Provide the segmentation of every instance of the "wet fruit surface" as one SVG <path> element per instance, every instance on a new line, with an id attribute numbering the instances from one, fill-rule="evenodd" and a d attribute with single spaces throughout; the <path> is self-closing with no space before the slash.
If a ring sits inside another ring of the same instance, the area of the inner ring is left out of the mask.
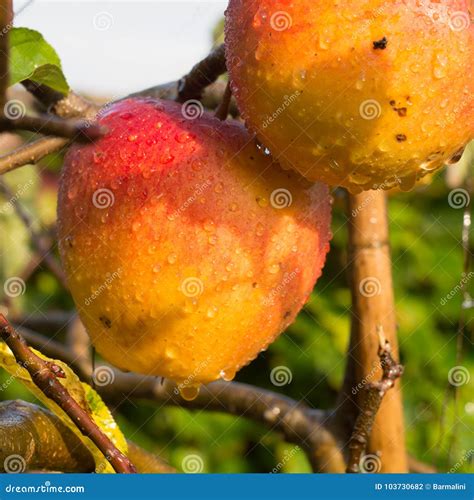
<path id="1" fill-rule="evenodd" d="M 400 187 L 408 190 L 422 176 L 437 169 L 459 152 L 474 135 L 474 102 L 473 93 L 474 29 L 468 0 L 446 0 L 434 1 L 408 0 L 389 2 L 382 0 L 332 1 L 294 0 L 230 0 L 226 18 L 226 53 L 234 94 L 246 122 L 284 167 L 295 169 L 308 178 L 346 187 L 355 192 L 363 189 Z"/>
<path id="2" fill-rule="evenodd" d="M 191 115 L 185 104 L 148 100 L 127 100 L 113 105 L 102 113 L 100 121 L 111 132 L 93 145 L 71 147 L 67 155 L 61 181 L 58 210 L 60 251 L 70 287 L 80 315 L 99 353 L 119 368 L 168 377 L 177 381 L 184 398 L 195 398 L 197 385 L 220 378 L 231 380 L 238 369 L 249 362 L 291 323 L 309 295 L 322 268 L 329 245 L 330 199 L 326 185 L 310 183 L 295 173 L 279 169 L 240 124 L 220 121 L 196 108 Z"/>

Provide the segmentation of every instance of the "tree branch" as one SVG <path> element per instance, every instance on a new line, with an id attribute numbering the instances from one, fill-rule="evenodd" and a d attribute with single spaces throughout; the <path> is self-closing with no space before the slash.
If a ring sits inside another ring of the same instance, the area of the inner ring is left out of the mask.
<path id="1" fill-rule="evenodd" d="M 178 102 L 185 102 L 194 99 L 200 100 L 204 89 L 211 84 L 215 82 L 220 75 L 226 72 L 225 52 L 224 43 L 214 49 L 206 58 L 196 64 L 187 75 L 179 80 L 178 85 L 178 94 L 177 98 Z"/>
<path id="2" fill-rule="evenodd" d="M 387 391 L 394 386 L 395 382 L 403 373 L 403 367 L 394 360 L 391 353 L 390 343 L 385 338 L 382 330 L 379 330 L 380 342 L 378 353 L 382 370 L 382 376 L 381 381 L 370 383 L 366 386 L 361 397 L 361 407 L 349 444 L 350 455 L 347 468 L 347 473 L 356 473 L 360 471 L 360 466 L 362 455 L 365 452 L 375 419 L 383 399 Z"/>
<path id="3" fill-rule="evenodd" d="M 381 326 L 390 344 L 394 357 L 398 359 L 398 347 L 389 242 L 388 217 L 385 192 L 381 191 L 367 191 L 356 195 L 349 195 L 349 258 L 351 273 L 352 315 L 351 340 L 348 352 L 346 372 L 336 415 L 337 424 L 342 429 L 346 429 L 347 435 L 344 441 L 348 443 L 363 404 L 363 389 L 365 385 L 382 377 L 378 356 L 379 340 L 376 333 Z M 368 447 L 369 454 L 377 456 L 381 454 L 380 472 L 391 473 L 402 473 L 408 470 L 404 431 L 402 400 L 398 382 L 393 389 L 383 400 L 377 415 L 369 438 Z"/>
<path id="4" fill-rule="evenodd" d="M 26 144 L 7 154 L 0 157 L 0 175 L 4 174 L 17 168 L 30 164 L 35 164 L 42 160 L 45 156 L 59 151 L 71 142 L 65 138 L 47 137 Z"/>
<path id="5" fill-rule="evenodd" d="M 87 143 L 96 140 L 104 135 L 106 131 L 104 127 L 84 121 L 68 120 L 55 117 L 52 115 L 44 115 L 42 116 L 25 116 L 14 118 L 3 117 L 0 121 L 0 131 L 4 131 L 25 130 L 46 135 L 50 135 Z"/>
<path id="6" fill-rule="evenodd" d="M 58 368 L 46 362 L 31 351 L 26 343 L 19 333 L 13 329 L 4 316 L 0 313 L 0 335 L 13 353 L 19 364 L 28 371 L 34 383 L 46 396 L 52 400 L 68 415 L 84 436 L 89 437 L 112 465 L 116 472 L 129 473 L 137 472 L 135 468 L 128 458 L 120 452 L 112 442 L 99 428 L 84 409 L 79 406 L 66 389 L 58 380 Z"/>
<path id="7" fill-rule="evenodd" d="M 193 410 L 217 411 L 239 416 L 262 423 L 272 431 L 281 432 L 288 441 L 298 444 L 305 450 L 315 472 L 344 472 L 347 467 L 340 449 L 337 429 L 333 424 L 332 413 L 312 409 L 280 394 L 237 382 L 214 382 L 202 388 L 198 397 L 192 401 L 186 401 L 180 397 L 175 385 L 169 381 L 162 382 L 154 377 L 148 377 L 130 373 L 125 373 L 111 368 L 110 385 L 97 386 L 96 390 L 109 402 L 121 402 L 125 397 L 153 401 L 163 404 L 187 408 Z M 54 340 L 30 331 L 24 332 L 32 346 L 49 356 L 60 359 L 73 368 L 83 381 L 90 382 L 93 372 L 89 369 L 85 371 L 84 367 L 70 351 Z"/>

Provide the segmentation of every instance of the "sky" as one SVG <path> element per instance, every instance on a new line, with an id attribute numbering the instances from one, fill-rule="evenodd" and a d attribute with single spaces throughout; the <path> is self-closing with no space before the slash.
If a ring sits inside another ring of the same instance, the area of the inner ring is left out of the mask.
<path id="1" fill-rule="evenodd" d="M 72 0 L 18 0 L 14 2 L 15 26 L 22 26 L 38 30 L 56 50 L 61 58 L 64 72 L 70 85 L 74 90 L 107 97 L 117 97 L 161 83 L 178 79 L 209 52 L 212 40 L 212 29 L 222 16 L 227 4 L 227 0 L 118 0 L 112 1 Z"/>

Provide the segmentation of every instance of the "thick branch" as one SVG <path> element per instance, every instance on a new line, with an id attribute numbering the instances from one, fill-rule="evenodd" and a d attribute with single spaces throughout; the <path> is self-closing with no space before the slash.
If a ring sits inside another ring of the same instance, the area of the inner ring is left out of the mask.
<path id="1" fill-rule="evenodd" d="M 51 365 L 33 353 L 19 333 L 13 329 L 4 316 L 0 314 L 0 332 L 1 336 L 13 353 L 19 364 L 28 371 L 33 381 L 44 394 L 53 401 L 68 415 L 84 436 L 89 437 L 104 455 L 117 472 L 128 473 L 136 472 L 135 468 L 128 458 L 119 451 L 112 442 L 99 428 L 84 409 L 80 407 L 57 378 L 60 374 L 59 367 Z"/>
<path id="2" fill-rule="evenodd" d="M 390 344 L 395 358 L 398 358 L 398 348 L 393 289 L 392 282 L 386 197 L 384 191 L 368 191 L 360 194 L 349 196 L 349 250 L 351 267 L 352 309 L 352 326 L 346 374 L 337 413 L 338 424 L 347 430 L 347 439 L 349 439 L 360 411 L 364 386 L 382 376 L 377 355 L 379 344 L 377 332 L 381 326 Z M 392 391 L 384 398 L 374 422 L 368 445 L 369 454 L 381 455 L 381 472 L 407 472 L 407 466 L 401 394 L 398 382 Z"/>
<path id="3" fill-rule="evenodd" d="M 360 401 L 361 407 L 349 444 L 350 455 L 346 472 L 353 473 L 359 472 L 362 455 L 365 452 L 375 419 L 383 399 L 387 391 L 394 386 L 395 382 L 403 373 L 403 367 L 392 358 L 390 345 L 381 332 L 378 354 L 382 370 L 382 377 L 380 381 L 369 383 L 363 391 Z"/>

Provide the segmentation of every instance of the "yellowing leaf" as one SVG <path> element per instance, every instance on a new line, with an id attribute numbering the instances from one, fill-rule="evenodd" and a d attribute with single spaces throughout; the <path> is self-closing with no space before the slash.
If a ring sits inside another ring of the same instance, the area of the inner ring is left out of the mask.
<path id="1" fill-rule="evenodd" d="M 68 391 L 71 396 L 91 417 L 97 425 L 111 440 L 117 448 L 125 454 L 128 454 L 128 447 L 125 439 L 109 410 L 97 392 L 87 384 L 82 382 L 66 363 L 61 361 L 48 358 L 34 349 L 30 349 L 37 355 L 43 359 L 58 366 L 63 370 L 65 377 L 57 379 Z M 97 473 L 114 473 L 113 469 L 102 453 L 91 440 L 83 435 L 65 412 L 54 402 L 45 396 L 39 388 L 35 385 L 26 369 L 18 365 L 12 352 L 4 342 L 0 342 L 0 366 L 29 389 L 34 395 L 39 400 L 60 418 L 72 431 L 76 433 L 93 455 L 95 460 Z"/>

